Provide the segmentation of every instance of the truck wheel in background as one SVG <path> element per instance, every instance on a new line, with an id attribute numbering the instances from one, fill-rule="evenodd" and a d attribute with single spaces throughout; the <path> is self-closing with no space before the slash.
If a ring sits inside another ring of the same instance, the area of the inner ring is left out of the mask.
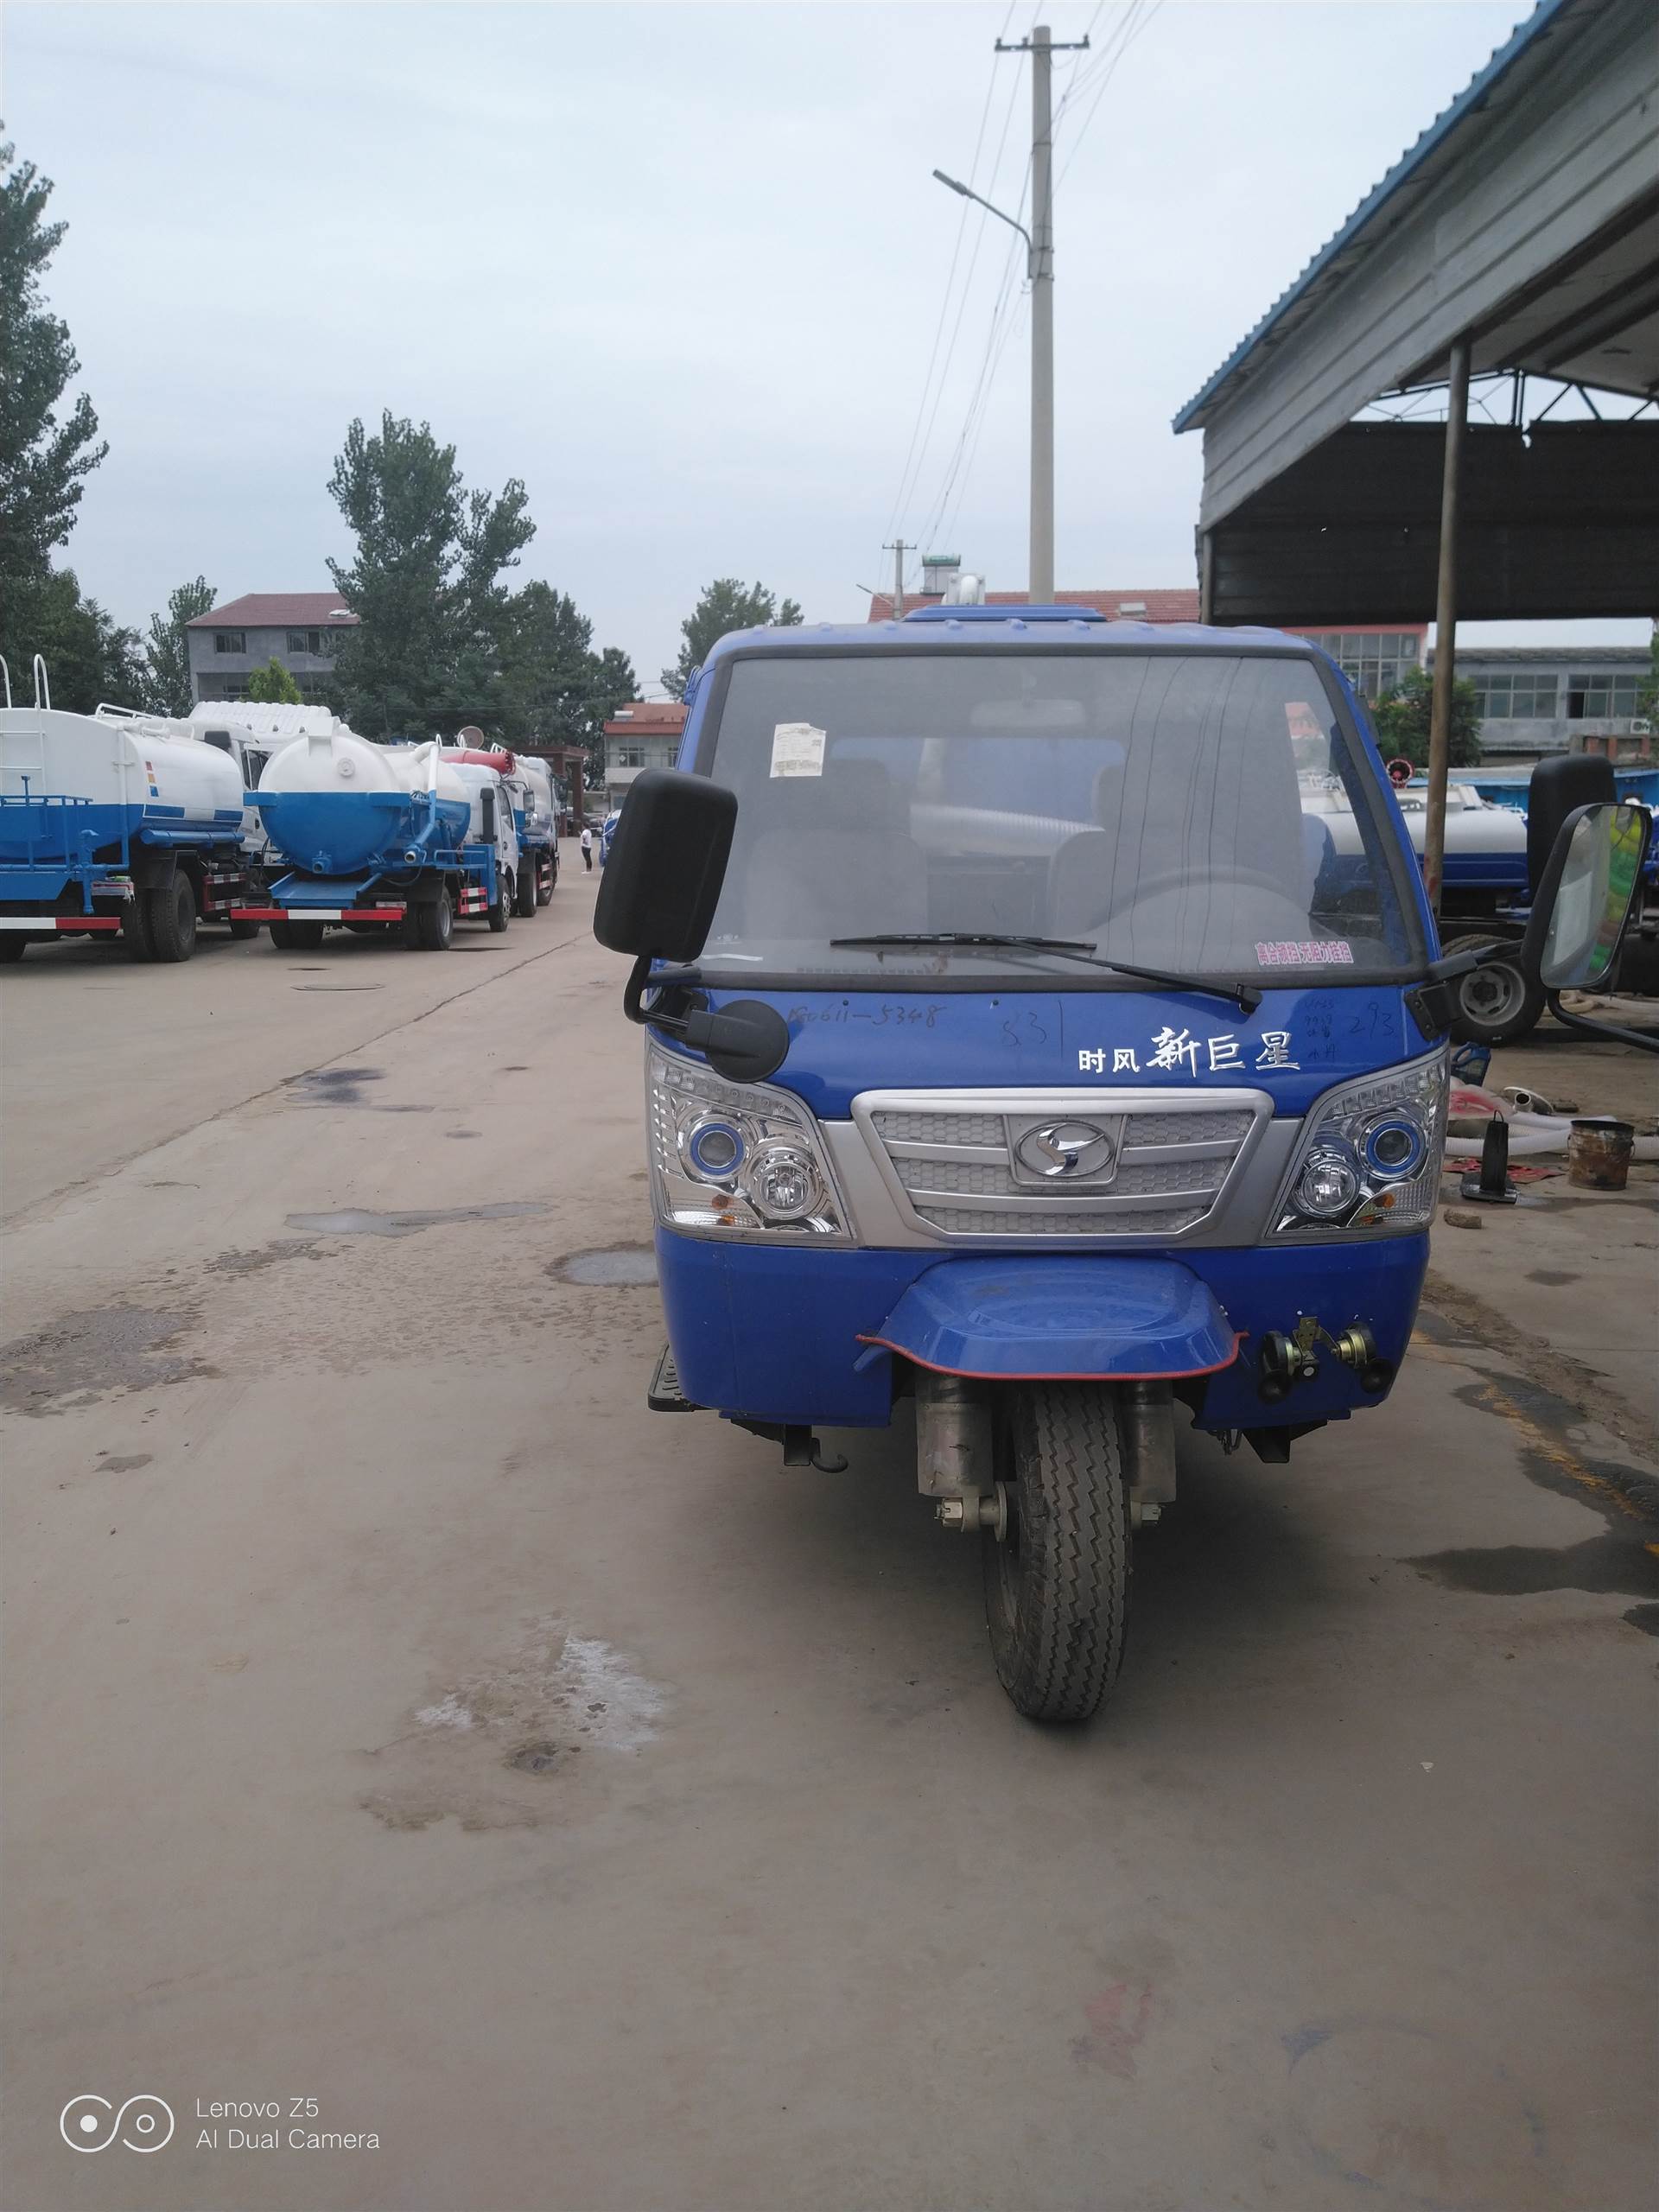
<path id="1" fill-rule="evenodd" d="M 543 906 L 550 904 L 558 880 L 558 855 L 556 848 L 543 868 L 537 869 L 536 893 L 537 904 Z"/>
<path id="2" fill-rule="evenodd" d="M 514 881 L 513 911 L 519 918 L 533 918 L 537 906 L 537 864 L 533 856 L 521 855 L 519 868 Z"/>
<path id="3" fill-rule="evenodd" d="M 442 887 L 434 899 L 411 903 L 405 911 L 405 942 L 414 949 L 437 950 L 448 950 L 453 936 L 454 912 L 448 889 Z"/>
<path id="4" fill-rule="evenodd" d="M 1519 963 L 1519 942 L 1489 933 L 1471 932 L 1452 938 L 1442 944 L 1445 955 L 1505 944 L 1513 957 L 1477 969 L 1459 981 L 1457 1010 L 1452 1021 L 1452 1034 L 1457 1042 L 1478 1042 L 1491 1047 L 1514 1041 L 1531 1032 L 1544 1010 L 1545 996 L 1541 981 L 1527 976 Z"/>
<path id="5" fill-rule="evenodd" d="M 504 870 L 497 874 L 495 901 L 487 910 L 488 926 L 493 933 L 504 933 L 508 928 L 513 908 L 513 898 L 510 879 Z"/>
<path id="6" fill-rule="evenodd" d="M 132 959 L 140 962 L 151 962 L 156 957 L 147 896 L 143 891 L 137 891 L 126 903 L 123 915 L 120 937 Z"/>
<path id="7" fill-rule="evenodd" d="M 1034 1720 L 1082 1720 L 1092 1715 L 1119 1673 L 1129 1595 L 1130 1526 L 1128 1476 L 1116 1395 L 1108 1384 L 1034 1382 L 1007 1387 L 996 1410 L 996 1475 L 1007 1486 L 1009 1528 L 1001 1542 L 988 1530 L 981 1537 L 988 1625 L 999 1678 L 1019 1712 Z"/>
<path id="8" fill-rule="evenodd" d="M 243 918 L 231 918 L 227 925 L 230 936 L 233 941 L 249 941 L 259 936 L 262 925 L 257 922 Z"/>
<path id="9" fill-rule="evenodd" d="M 151 948 L 150 957 L 160 963 L 175 964 L 189 960 L 196 945 L 198 918 L 194 889 L 188 874 L 180 868 L 168 885 L 138 893 L 138 900 L 148 908 L 147 921 Z"/>
<path id="10" fill-rule="evenodd" d="M 0 931 L 0 965 L 13 964 L 22 958 L 27 948 L 29 940 L 21 931 Z"/>
<path id="11" fill-rule="evenodd" d="M 290 918 L 271 922 L 270 925 L 272 944 L 276 949 L 313 950 L 320 948 L 323 942 L 325 925 L 321 922 L 298 920 Z"/>

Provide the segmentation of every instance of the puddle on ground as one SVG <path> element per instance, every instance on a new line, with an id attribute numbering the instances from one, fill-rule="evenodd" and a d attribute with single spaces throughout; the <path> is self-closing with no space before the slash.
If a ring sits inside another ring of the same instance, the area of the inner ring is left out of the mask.
<path id="1" fill-rule="evenodd" d="M 68 1405 L 88 1403 L 106 1390 L 146 1390 L 204 1371 L 190 1360 L 161 1351 L 188 1325 L 188 1318 L 134 1306 L 118 1306 L 70 1314 L 56 1324 L 0 1348 L 0 1404 L 35 1416 L 55 1414 Z"/>
<path id="2" fill-rule="evenodd" d="M 383 1071 L 370 1066 L 315 1069 L 286 1079 L 287 1087 L 304 1103 L 315 1106 L 347 1106 L 365 1103 L 361 1086 L 383 1079 Z"/>
<path id="3" fill-rule="evenodd" d="M 368 1234 L 384 1236 L 404 1236 L 435 1225 L 534 1216 L 546 1212 L 546 1202 L 503 1202 L 467 1207 L 379 1212 L 359 1208 L 328 1212 L 290 1214 L 284 1218 L 286 1227 L 323 1235 Z"/>
<path id="4" fill-rule="evenodd" d="M 587 1286 L 631 1287 L 655 1284 L 658 1275 L 654 1250 L 649 1247 L 627 1246 L 589 1250 L 569 1255 L 548 1264 L 545 1272 L 555 1280 Z"/>

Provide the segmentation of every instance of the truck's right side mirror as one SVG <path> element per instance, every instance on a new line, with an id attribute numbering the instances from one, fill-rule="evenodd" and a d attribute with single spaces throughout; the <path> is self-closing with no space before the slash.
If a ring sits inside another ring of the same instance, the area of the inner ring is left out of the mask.
<path id="1" fill-rule="evenodd" d="M 1522 967 L 1539 976 L 1554 1015 L 1569 1027 L 1618 1038 L 1659 1052 L 1659 1039 L 1562 1013 L 1558 995 L 1565 989 L 1594 989 L 1611 974 L 1623 938 L 1641 892 L 1650 824 L 1646 809 L 1634 804 L 1603 802 L 1579 807 L 1563 823 L 1539 884 L 1522 947 Z"/>
<path id="2" fill-rule="evenodd" d="M 636 778 L 625 799 L 595 904 L 594 935 L 608 948 L 644 959 L 690 962 L 701 952 L 713 921 L 728 859 L 739 804 L 734 792 L 704 777 L 677 770 L 645 770 Z"/>

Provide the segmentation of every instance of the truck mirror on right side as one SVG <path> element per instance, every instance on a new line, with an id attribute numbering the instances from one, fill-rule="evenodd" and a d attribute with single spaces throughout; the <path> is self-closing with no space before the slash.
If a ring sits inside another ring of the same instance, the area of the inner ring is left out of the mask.
<path id="1" fill-rule="evenodd" d="M 1659 1038 L 1565 1013 L 1559 1001 L 1561 990 L 1597 988 L 1612 973 L 1622 939 L 1640 896 L 1650 825 L 1648 811 L 1639 804 L 1602 802 L 1580 807 L 1563 823 L 1538 886 L 1522 949 L 1522 967 L 1538 976 L 1553 1015 L 1568 1027 L 1659 1052 Z"/>
<path id="2" fill-rule="evenodd" d="M 715 912 L 730 851 L 738 805 L 735 793 L 704 777 L 677 770 L 645 770 L 637 777 L 626 794 L 596 901 L 593 931 L 601 944 L 642 960 L 692 961 L 702 950 Z"/>

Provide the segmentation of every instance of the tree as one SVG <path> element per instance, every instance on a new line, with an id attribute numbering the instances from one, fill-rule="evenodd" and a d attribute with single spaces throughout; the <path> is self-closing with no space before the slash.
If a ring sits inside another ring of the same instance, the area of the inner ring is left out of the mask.
<path id="1" fill-rule="evenodd" d="M 1373 712 L 1378 745 L 1385 759 L 1402 755 L 1421 769 L 1427 766 L 1433 692 L 1432 677 L 1421 669 L 1412 669 L 1403 681 L 1377 699 Z M 1480 742 L 1481 718 L 1476 688 L 1465 679 L 1453 682 L 1448 757 L 1452 767 L 1477 766 L 1482 757 Z"/>
<path id="2" fill-rule="evenodd" d="M 500 732 L 512 743 L 581 744 L 588 753 L 590 779 L 594 763 L 602 770 L 604 723 L 620 702 L 636 695 L 637 679 L 626 655 L 612 647 L 597 655 L 592 651 L 592 622 L 579 613 L 573 600 L 543 582 L 533 581 L 506 601 L 500 614 L 502 712 Z"/>
<path id="3" fill-rule="evenodd" d="M 1649 645 L 1649 671 L 1638 690 L 1637 702 L 1637 715 L 1651 719 L 1659 716 L 1659 619 L 1653 623 Z"/>
<path id="4" fill-rule="evenodd" d="M 155 613 L 150 620 L 146 652 L 145 704 L 155 713 L 187 719 L 193 702 L 186 626 L 190 620 L 212 610 L 217 594 L 202 575 L 178 588 L 168 597 L 167 614 Z"/>
<path id="5" fill-rule="evenodd" d="M 294 677 L 279 658 L 273 655 L 264 668 L 252 670 L 248 679 L 248 698 L 251 702 L 273 704 L 303 704 L 303 695 Z"/>
<path id="6" fill-rule="evenodd" d="M 683 699 L 692 672 L 702 664 L 718 639 L 734 630 L 764 626 L 794 626 L 804 620 L 800 605 L 786 597 L 779 605 L 772 592 L 759 583 L 746 588 L 737 578 L 721 578 L 704 588 L 691 614 L 682 623 L 683 642 L 676 664 L 662 671 L 662 683 L 672 699 Z"/>
<path id="7" fill-rule="evenodd" d="M 487 722 L 500 717 L 502 643 L 512 598 L 499 580 L 534 535 L 523 481 L 510 479 L 499 497 L 467 492 L 456 467 L 454 446 L 439 446 L 429 425 L 396 417 L 387 410 L 378 435 L 368 435 L 360 418 L 351 424 L 327 487 L 358 541 L 352 564 L 328 563 L 336 588 L 361 621 L 340 639 L 331 690 L 333 702 L 355 726 L 372 737 L 423 730 L 457 715 Z"/>
<path id="8" fill-rule="evenodd" d="M 46 663 L 54 708 L 90 715 L 102 701 L 138 709 L 145 704 L 145 672 L 137 633 L 116 625 L 99 602 L 82 597 L 74 571 L 46 569 L 10 582 L 0 594 L 0 649 L 12 674 L 15 699 L 23 704 L 32 698 L 32 660 L 38 652 Z"/>
<path id="9" fill-rule="evenodd" d="M 99 421 L 85 392 L 60 420 L 59 402 L 79 365 L 66 325 L 46 309 L 40 283 L 67 226 L 41 219 L 53 188 L 31 162 L 16 163 L 12 144 L 0 145 L 0 360 L 5 364 L 0 380 L 0 594 L 8 596 L 20 578 L 45 576 L 52 550 L 67 543 L 86 478 L 104 459 L 108 446 L 95 441 Z"/>

